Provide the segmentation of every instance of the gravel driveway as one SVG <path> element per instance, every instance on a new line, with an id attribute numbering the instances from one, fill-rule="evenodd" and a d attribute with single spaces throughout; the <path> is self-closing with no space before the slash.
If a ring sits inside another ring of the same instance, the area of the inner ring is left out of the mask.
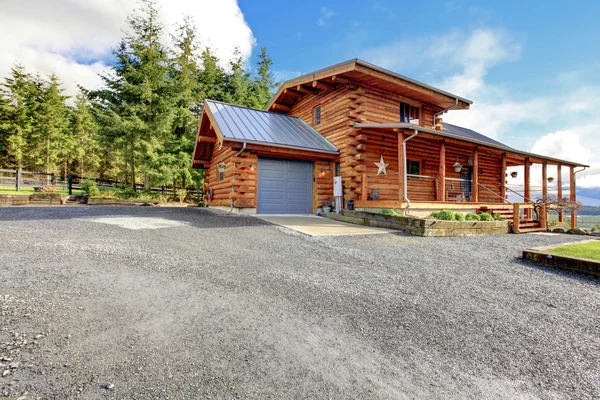
<path id="1" fill-rule="evenodd" d="M 600 396 L 600 282 L 524 263 L 518 258 L 523 248 L 577 240 L 571 236 L 510 235 L 472 238 L 425 238 L 396 234 L 319 238 L 307 238 L 251 217 L 220 215 L 196 208 L 107 207 L 16 207 L 0 209 L 0 374 L 0 393 L 13 398 L 160 399 L 289 399 L 496 398 L 596 398 Z"/>

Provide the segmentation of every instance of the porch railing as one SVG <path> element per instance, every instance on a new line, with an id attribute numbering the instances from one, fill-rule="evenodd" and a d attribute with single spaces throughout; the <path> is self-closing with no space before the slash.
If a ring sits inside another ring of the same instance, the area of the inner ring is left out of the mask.
<path id="1" fill-rule="evenodd" d="M 446 178 L 445 181 L 445 194 L 444 192 L 445 201 L 452 202 L 470 202 L 473 200 L 472 193 L 472 181 L 470 180 L 454 178 Z"/>

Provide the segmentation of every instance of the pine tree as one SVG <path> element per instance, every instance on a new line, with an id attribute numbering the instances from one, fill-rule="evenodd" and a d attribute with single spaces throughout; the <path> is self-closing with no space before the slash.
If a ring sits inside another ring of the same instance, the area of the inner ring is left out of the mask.
<path id="1" fill-rule="evenodd" d="M 234 57 L 230 62 L 230 66 L 232 73 L 227 77 L 226 81 L 224 98 L 226 102 L 250 107 L 254 106 L 251 90 L 251 85 L 250 74 L 244 69 L 243 62 L 240 51 L 237 47 L 234 52 Z"/>
<path id="2" fill-rule="evenodd" d="M 278 87 L 279 84 L 275 81 L 273 73 L 271 69 L 273 62 L 267 52 L 266 48 L 263 47 L 259 56 L 258 66 L 255 77 L 252 84 L 252 93 L 253 107 L 260 109 L 264 109 L 272 98 L 274 89 Z"/>
<path id="3" fill-rule="evenodd" d="M 40 98 L 39 106 L 35 113 L 35 122 L 29 140 L 28 158 L 31 165 L 43 168 L 46 173 L 55 173 L 60 171 L 61 167 L 70 161 L 73 148 L 75 144 L 69 134 L 69 114 L 65 102 L 69 97 L 63 94 L 62 85 L 57 76 L 53 74 L 49 77 L 49 81 L 43 85 Z"/>
<path id="4" fill-rule="evenodd" d="M 11 119 L 14 112 L 13 107 L 9 102 L 7 94 L 2 90 L 0 90 L 0 168 L 9 168 L 9 144 L 8 139 L 11 132 Z"/>
<path id="5" fill-rule="evenodd" d="M 202 52 L 200 57 L 201 63 L 201 68 L 199 74 L 200 92 L 199 97 L 202 101 L 209 99 L 219 101 L 225 101 L 224 92 L 227 76 L 223 68 L 219 64 L 219 60 L 217 56 L 213 54 L 212 50 L 207 47 Z"/>
<path id="6" fill-rule="evenodd" d="M 96 172 L 100 164 L 100 148 L 97 139 L 98 126 L 90 111 L 90 106 L 87 91 L 81 87 L 76 99 L 75 104 L 71 111 L 71 134 L 72 140 L 76 143 L 70 156 L 76 165 L 75 172 L 81 176 L 95 176 L 90 172 Z"/>
<path id="7" fill-rule="evenodd" d="M 34 122 L 34 115 L 39 103 L 39 83 L 35 81 L 33 77 L 25 71 L 25 66 L 18 64 L 11 69 L 10 77 L 5 78 L 4 87 L 4 96 L 10 105 L 6 110 L 8 114 L 4 123 L 4 141 L 6 148 L 6 160 L 3 166 L 8 166 L 20 169 L 23 169 L 27 152 L 28 139 L 31 134 Z"/>
<path id="8" fill-rule="evenodd" d="M 156 162 L 158 151 L 171 134 L 174 101 L 173 88 L 169 80 L 169 59 L 166 47 L 161 43 L 163 27 L 160 23 L 156 0 L 142 0 L 140 10 L 128 19 L 129 27 L 131 32 L 114 52 L 117 59 L 111 74 L 103 76 L 107 89 L 93 93 L 93 97 L 99 99 L 103 112 L 100 118 L 108 126 L 104 133 L 114 137 L 121 146 L 122 153 L 127 156 L 131 182 L 135 184 L 137 172 L 142 172 L 147 185 L 150 178 L 159 175 L 152 167 Z"/>

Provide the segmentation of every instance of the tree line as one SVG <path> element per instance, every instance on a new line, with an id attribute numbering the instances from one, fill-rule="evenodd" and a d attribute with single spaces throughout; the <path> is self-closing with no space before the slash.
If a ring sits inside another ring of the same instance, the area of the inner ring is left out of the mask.
<path id="1" fill-rule="evenodd" d="M 188 186 L 201 183 L 202 173 L 191 168 L 192 153 L 204 99 L 212 99 L 261 109 L 266 106 L 276 85 L 272 70 L 272 61 L 266 50 L 261 49 L 256 69 L 246 68 L 238 49 L 226 69 L 209 46 L 201 49 L 196 28 L 190 18 L 184 18 L 178 25 L 175 34 L 165 39 L 165 28 L 160 22 L 160 11 L 155 0 L 142 0 L 139 8 L 127 19 L 129 30 L 113 50 L 114 61 L 108 73 L 101 75 L 104 85 L 100 90 L 90 91 L 81 86 L 74 100 L 65 95 L 62 83 L 56 75 L 44 76 L 29 73 L 24 66 L 16 64 L 0 85 L 0 168 L 39 171 L 64 175 L 71 174 L 150 185 Z"/>

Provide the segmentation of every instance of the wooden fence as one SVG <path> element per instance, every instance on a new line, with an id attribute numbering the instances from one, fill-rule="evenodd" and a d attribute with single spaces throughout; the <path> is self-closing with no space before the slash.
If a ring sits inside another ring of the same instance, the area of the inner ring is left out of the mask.
<path id="1" fill-rule="evenodd" d="M 0 186 L 10 187 L 14 187 L 17 191 L 21 191 L 22 188 L 32 188 L 36 189 L 41 188 L 49 184 L 56 184 L 56 179 L 55 174 L 51 173 L 37 172 L 17 170 L 0 169 Z"/>
<path id="2" fill-rule="evenodd" d="M 202 202 L 204 192 L 202 188 L 190 187 L 176 187 L 168 186 L 152 187 L 146 188 L 145 185 L 136 183 L 134 188 L 136 192 L 145 192 L 158 193 L 165 196 L 175 196 L 179 191 L 184 189 L 189 196 L 193 197 Z M 67 180 L 68 193 L 72 194 L 74 190 L 82 190 L 82 183 L 85 181 L 91 181 L 96 183 L 101 188 L 116 188 L 117 186 L 128 187 L 133 187 L 131 183 L 95 178 L 83 177 L 75 175 L 68 175 Z"/>

